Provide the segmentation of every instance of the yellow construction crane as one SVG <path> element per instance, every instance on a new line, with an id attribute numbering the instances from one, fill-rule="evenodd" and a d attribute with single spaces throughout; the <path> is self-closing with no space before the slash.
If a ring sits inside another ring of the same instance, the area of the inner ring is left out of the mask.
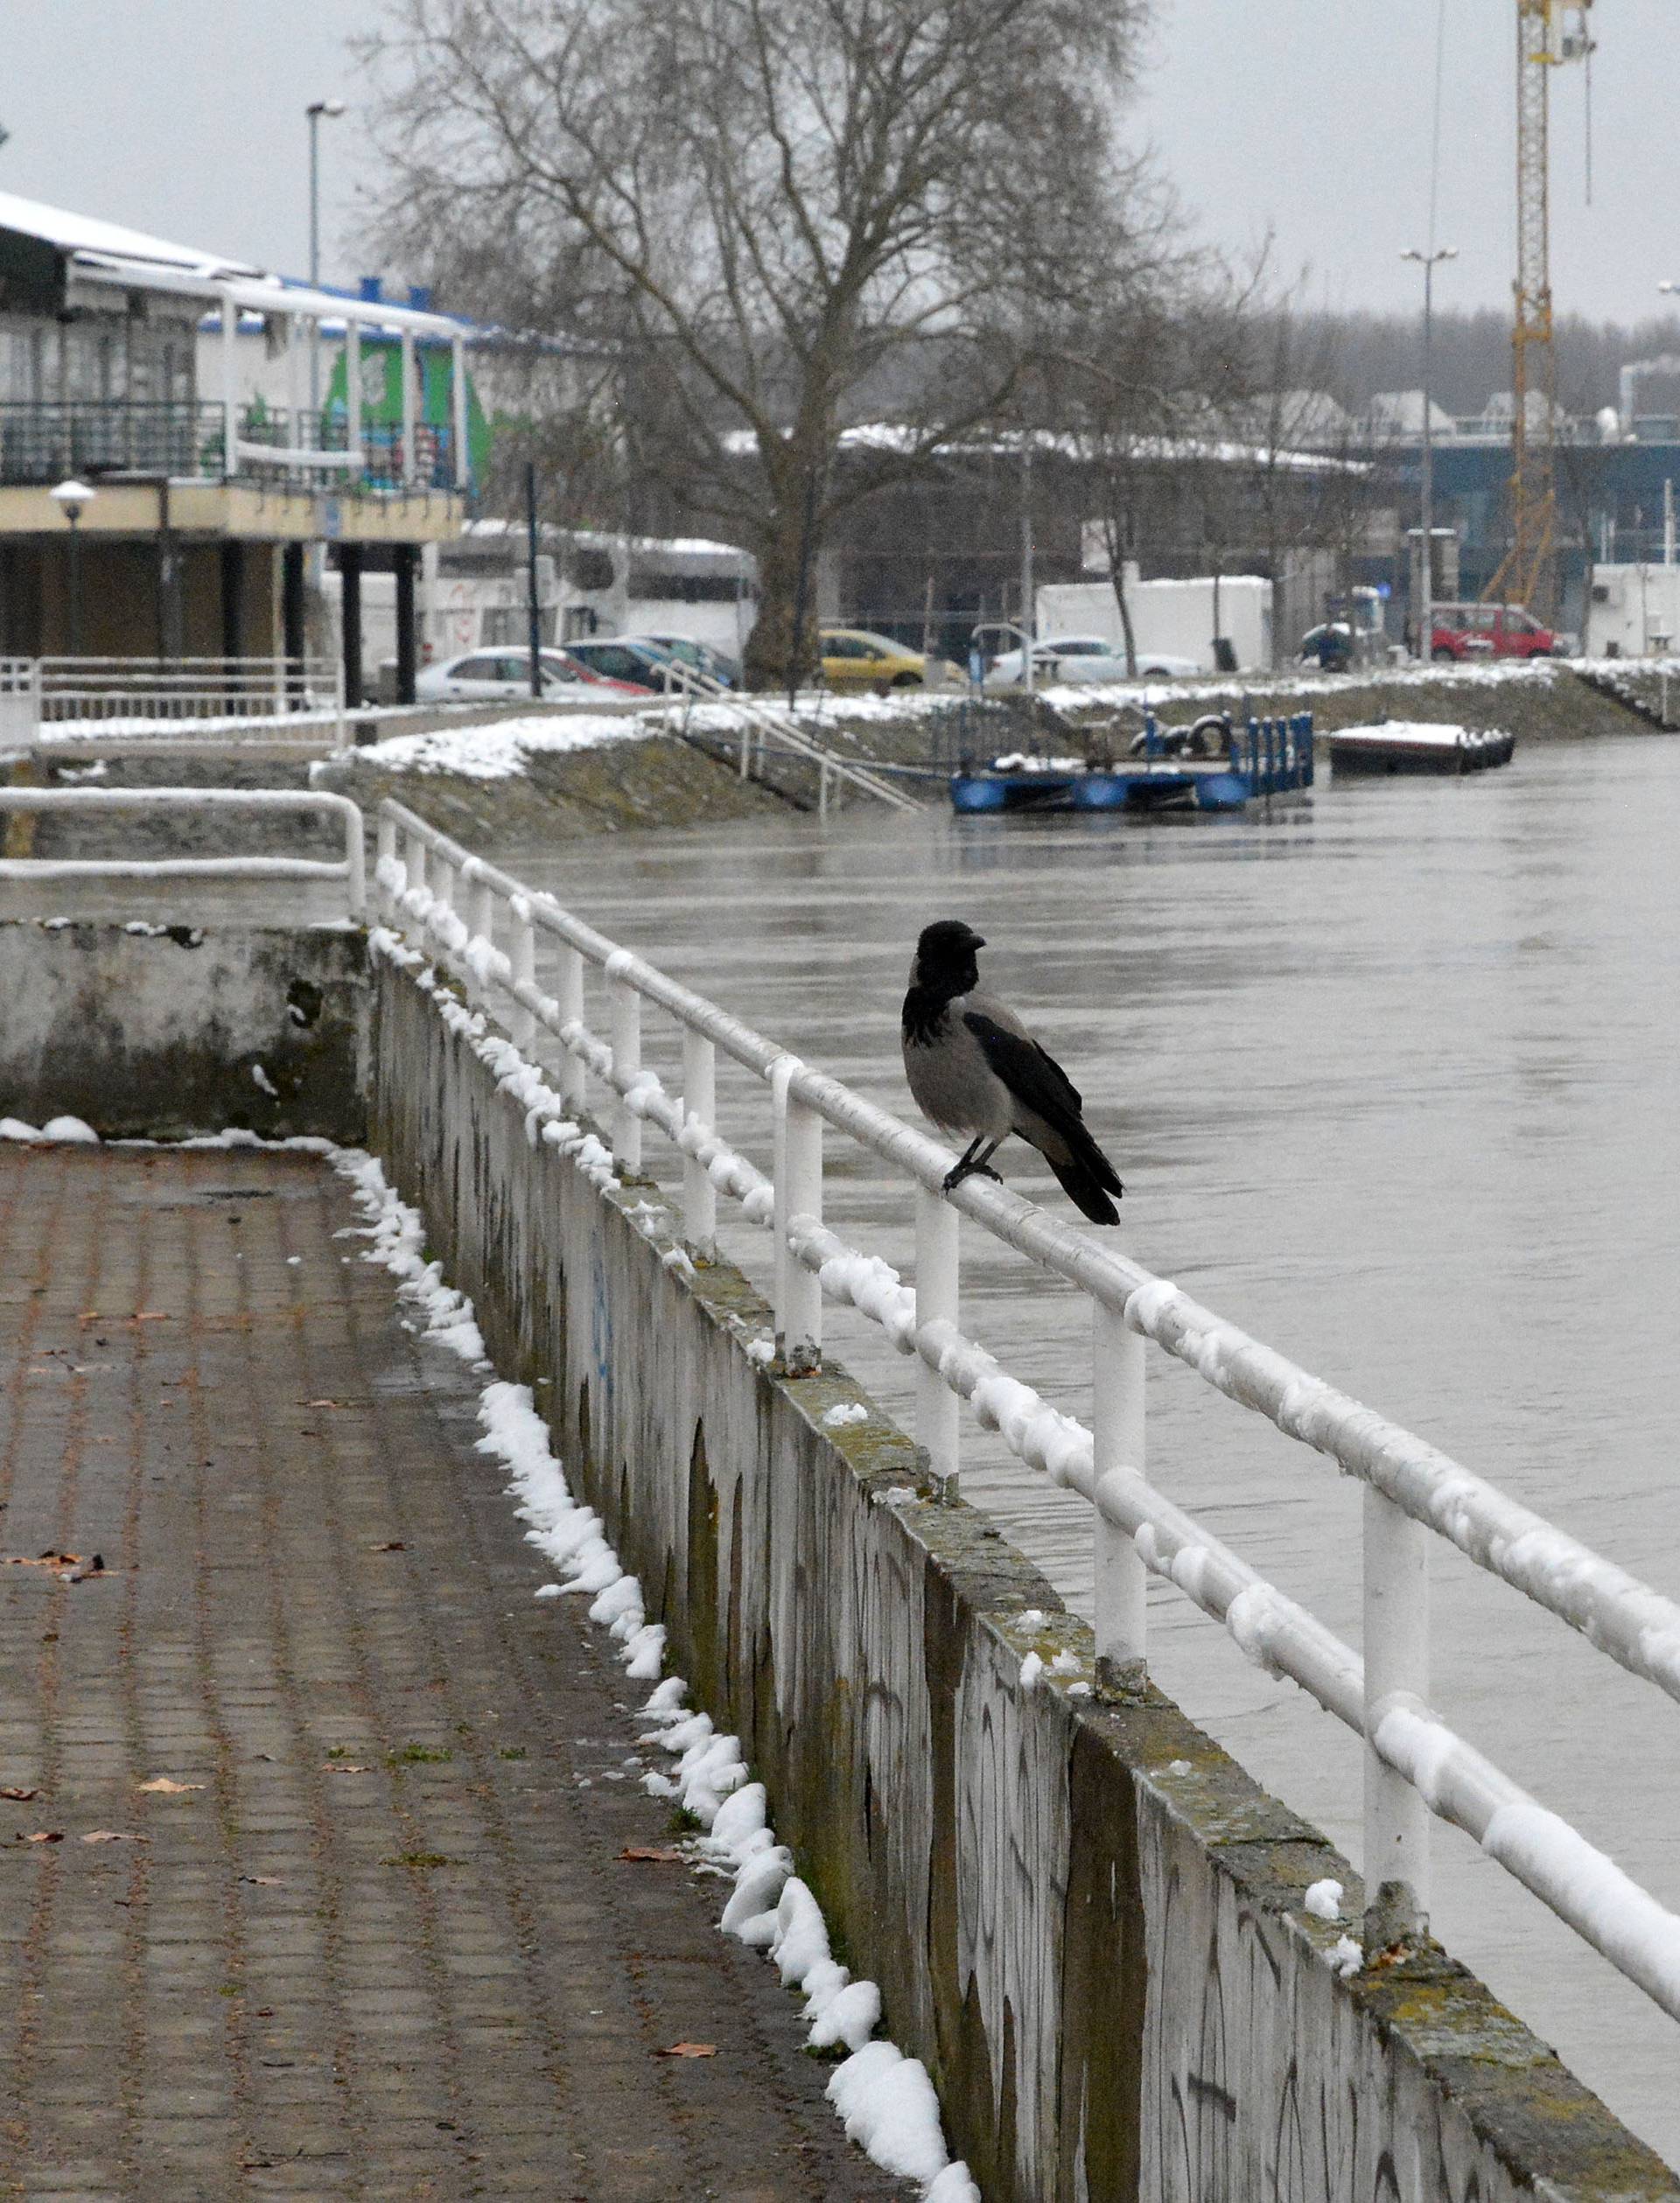
<path id="1" fill-rule="evenodd" d="M 1556 504 L 1553 458 L 1555 383 L 1552 308 L 1549 274 L 1549 180 L 1548 120 L 1550 72 L 1558 66 L 1587 58 L 1592 49 L 1586 22 L 1592 0 L 1517 0 L 1517 262 L 1513 339 L 1513 471 L 1511 479 L 1513 537 L 1510 549 L 1484 594 L 1487 600 L 1522 604 L 1544 618 L 1555 610 L 1554 536 Z M 1536 419 L 1530 419 L 1530 394 L 1540 399 Z"/>

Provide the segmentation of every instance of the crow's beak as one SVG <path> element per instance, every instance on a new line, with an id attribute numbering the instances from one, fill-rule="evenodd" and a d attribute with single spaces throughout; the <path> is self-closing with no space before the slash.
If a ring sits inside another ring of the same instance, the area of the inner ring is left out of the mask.
<path id="1" fill-rule="evenodd" d="M 971 933 L 970 938 L 969 946 L 975 950 L 984 948 L 986 944 L 984 938 L 976 934 Z"/>

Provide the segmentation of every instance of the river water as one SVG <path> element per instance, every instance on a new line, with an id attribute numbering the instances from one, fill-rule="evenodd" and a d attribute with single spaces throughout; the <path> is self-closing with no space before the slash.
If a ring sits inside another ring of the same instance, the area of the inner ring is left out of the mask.
<path id="1" fill-rule="evenodd" d="M 896 1025 L 911 943 L 929 918 L 961 915 L 988 936 L 982 980 L 1016 1004 L 1068 1067 L 1127 1185 L 1119 1243 L 1224 1316 L 1411 1428 L 1671 1595 L 1680 1597 L 1679 1049 L 1674 887 L 1680 846 L 1680 743 L 1634 737 L 1524 749 L 1509 769 L 1464 780 L 1334 783 L 1265 819 L 905 819 L 850 810 L 823 828 L 802 817 L 514 853 L 508 866 L 808 1059 L 906 1115 Z M 1433 1559 L 1434 1703 L 1474 1741 L 1670 1906 L 1680 1909 L 1680 1708 L 1593 1654 L 1576 1635 L 1441 1546 Z M 1644 2138 L 1680 2165 L 1680 2032 L 1454 1830 L 1437 1829 L 1435 1929 Z M 1358 1642 L 1360 1494 L 1327 1464 L 1152 1351 L 1149 1450 L 1152 1479 L 1281 1587 Z M 1175 1591 L 1152 1587 L 1152 1671 L 1256 1777 L 1359 1859 L 1359 1745 L 1292 1686 L 1257 1671 Z M 1088 1321 L 1074 1294 L 964 1226 L 964 1321 L 1010 1369 L 1082 1417 L 1089 1414 Z M 1078 1609 L 1089 1612 L 1088 1515 L 973 1433 L 962 1479 Z M 830 1134 L 827 1208 L 837 1229 L 912 1270 L 906 1189 Z M 895 1414 L 910 1418 L 912 1371 L 851 1311 L 828 1311 L 828 1344 Z M 763 1091 L 719 1074 L 724 1128 L 767 1166 Z M 1072 1213 L 1031 1152 L 1012 1144 L 998 1158 L 1010 1182 Z M 734 1226 L 724 1246 L 763 1278 L 768 1238 Z M 675 1047 L 650 1031 L 647 1055 L 678 1084 Z"/>

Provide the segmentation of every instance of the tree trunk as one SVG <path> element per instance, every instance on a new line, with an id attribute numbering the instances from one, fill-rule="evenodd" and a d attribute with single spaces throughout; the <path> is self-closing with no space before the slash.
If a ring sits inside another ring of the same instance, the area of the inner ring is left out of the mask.
<path id="1" fill-rule="evenodd" d="M 755 545 L 760 568 L 760 593 L 757 618 L 744 654 L 746 682 L 749 689 L 793 690 L 801 683 L 816 680 L 819 661 L 817 598 L 818 568 L 825 520 L 826 444 L 800 446 L 789 443 L 769 470 L 772 493 L 766 522 Z"/>

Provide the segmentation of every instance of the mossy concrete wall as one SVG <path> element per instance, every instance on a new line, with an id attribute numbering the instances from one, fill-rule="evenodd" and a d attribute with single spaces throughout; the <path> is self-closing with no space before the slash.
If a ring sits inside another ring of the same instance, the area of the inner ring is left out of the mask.
<path id="1" fill-rule="evenodd" d="M 32 920 L 0 922 L 0 1113 L 38 1126 L 61 1114 L 80 1117 L 103 1136 L 175 1137 L 239 1127 L 271 1139 L 304 1134 L 354 1141 L 364 1128 L 368 986 L 366 934 L 358 927 L 241 928 Z"/>
<path id="2" fill-rule="evenodd" d="M 1090 1634 L 976 1511 L 932 1495 L 909 1440 L 881 1416 L 830 1429 L 825 1410 L 865 1399 L 839 1368 L 788 1380 L 748 1353 L 772 1318 L 743 1276 L 724 1264 L 690 1270 L 654 1188 L 598 1185 L 546 1142 L 464 1032 L 409 975 L 376 952 L 373 1137 L 391 1177 L 422 1211 L 452 1278 L 472 1295 L 498 1366 L 534 1383 L 573 1480 L 601 1511 L 700 1701 L 741 1738 L 848 1963 L 880 1982 L 892 2036 L 934 2074 L 951 2138 L 991 2203 L 1355 2203 L 1680 2197 L 1680 2186 L 1470 1975 L 1427 1942 L 1344 1981 L 1329 1962 L 1341 1927 L 1307 1914 L 1303 1892 L 1321 1877 L 1341 1880 L 1354 1924 L 1363 1902 L 1355 1878 L 1320 1834 L 1264 1791 L 1152 1689 L 1110 1703 L 1069 1690 L 1094 1680 Z M 1074 1658 L 1024 1688 L 1025 1654 Z"/>

